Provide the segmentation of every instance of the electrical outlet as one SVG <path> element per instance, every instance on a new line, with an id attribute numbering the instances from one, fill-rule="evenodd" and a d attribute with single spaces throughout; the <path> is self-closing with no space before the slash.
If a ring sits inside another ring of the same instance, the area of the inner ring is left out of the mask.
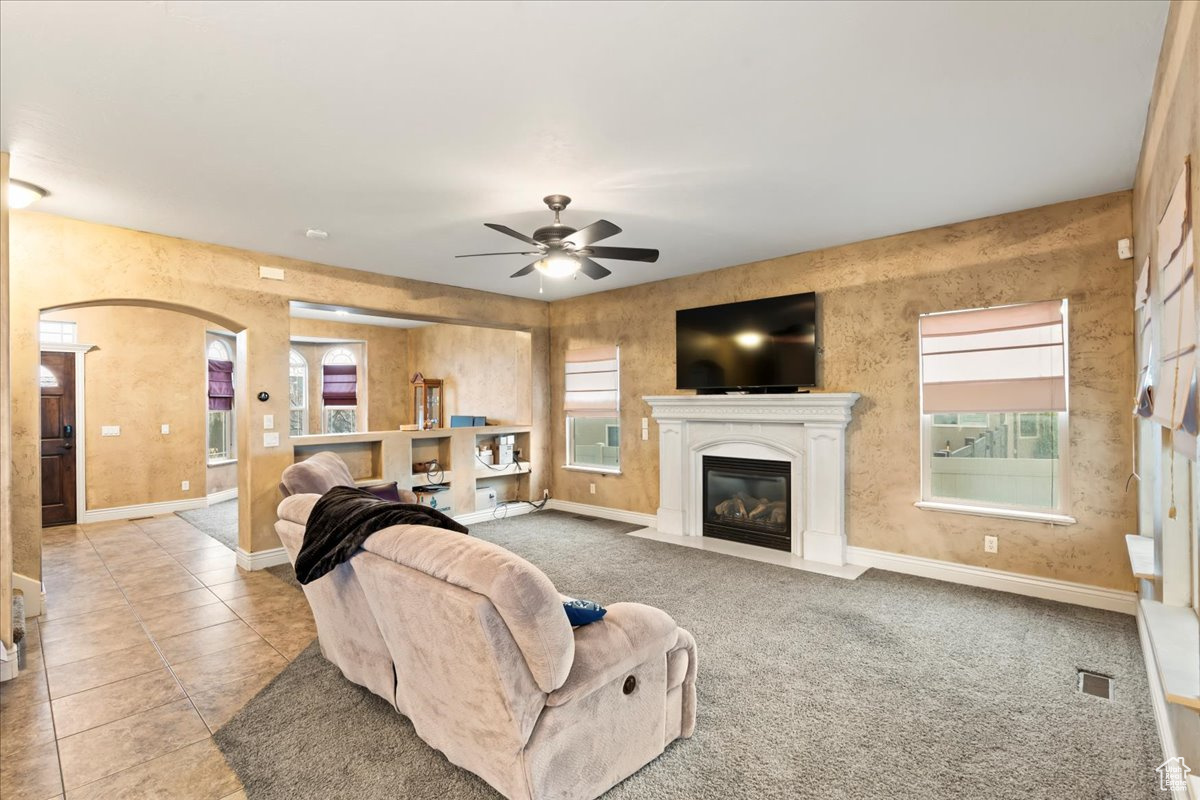
<path id="1" fill-rule="evenodd" d="M 596 494 L 596 487 L 595 483 L 590 483 L 589 486 L 589 490 L 592 495 Z"/>
<path id="2" fill-rule="evenodd" d="M 161 424 L 160 430 L 161 434 L 166 435 L 170 434 L 170 424 Z"/>
<path id="3" fill-rule="evenodd" d="M 988 553 L 998 553 L 998 537 L 993 535 L 985 535 L 984 540 L 984 550 Z"/>
<path id="4" fill-rule="evenodd" d="M 181 482 L 181 491 L 190 491 L 190 481 L 185 480 Z"/>
<path id="5" fill-rule="evenodd" d="M 550 493 L 548 489 L 544 489 L 543 492 L 543 500 L 545 500 L 549 499 L 550 495 Z"/>

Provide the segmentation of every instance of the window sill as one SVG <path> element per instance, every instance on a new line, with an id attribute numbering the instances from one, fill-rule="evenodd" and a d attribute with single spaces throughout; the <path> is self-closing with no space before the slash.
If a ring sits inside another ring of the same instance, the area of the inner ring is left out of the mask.
<path id="1" fill-rule="evenodd" d="M 237 458 L 226 458 L 224 459 L 210 460 L 206 462 L 208 467 L 217 467 L 237 463 Z"/>
<path id="2" fill-rule="evenodd" d="M 1191 607 L 1166 606 L 1159 602 L 1143 599 L 1139 603 L 1143 628 L 1150 645 L 1164 696 L 1168 702 L 1194 709 L 1200 709 L 1200 672 L 1195 655 L 1200 643 L 1200 621 Z"/>
<path id="3" fill-rule="evenodd" d="M 1071 516 L 1053 513 L 955 504 L 951 503 L 928 501 L 918 501 L 913 505 L 923 510 L 956 513 L 978 516 L 1009 519 L 1024 521 L 1066 526 L 1076 524 L 1077 520 Z"/>
<path id="4" fill-rule="evenodd" d="M 576 465 L 568 464 L 561 467 L 569 471 L 573 471 L 617 475 L 623 474 L 619 467 L 615 468 L 596 466 Z"/>

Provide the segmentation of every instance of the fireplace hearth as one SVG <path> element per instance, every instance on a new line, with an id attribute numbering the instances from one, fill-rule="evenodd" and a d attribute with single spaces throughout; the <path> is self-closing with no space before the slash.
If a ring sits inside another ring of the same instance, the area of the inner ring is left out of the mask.
<path id="1" fill-rule="evenodd" d="M 702 462 L 703 507 L 704 511 L 702 535 L 787 551 L 791 550 L 791 465 L 786 461 L 704 456 Z"/>

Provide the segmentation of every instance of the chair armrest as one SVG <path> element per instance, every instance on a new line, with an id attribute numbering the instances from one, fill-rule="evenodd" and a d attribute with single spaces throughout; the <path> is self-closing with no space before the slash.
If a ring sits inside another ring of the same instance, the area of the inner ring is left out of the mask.
<path id="1" fill-rule="evenodd" d="M 279 519 L 302 525 L 306 525 L 312 510 L 316 503 L 321 497 L 317 494 L 296 494 L 284 498 L 277 508 L 277 515 Z"/>
<path id="2" fill-rule="evenodd" d="M 571 669 L 563 685 L 548 696 L 546 704 L 552 707 L 566 704 L 589 694 L 654 657 L 662 657 L 676 646 L 678 626 L 668 614 L 656 608 L 636 603 L 617 603 L 607 607 L 607 614 L 602 620 L 574 629 L 575 653 Z"/>

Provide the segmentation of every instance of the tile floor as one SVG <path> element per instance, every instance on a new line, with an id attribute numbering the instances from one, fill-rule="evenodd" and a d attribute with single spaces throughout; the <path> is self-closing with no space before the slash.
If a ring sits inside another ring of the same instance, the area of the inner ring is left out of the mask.
<path id="1" fill-rule="evenodd" d="M 48 608 L 28 625 L 27 666 L 18 677 L 0 685 L 0 797 L 10 800 L 173 798 L 180 800 L 235 800 L 246 796 L 210 736 L 316 637 L 315 625 L 302 593 L 269 573 L 239 570 L 232 552 L 173 514 L 146 519 L 47 529 L 44 533 L 43 566 Z"/>

